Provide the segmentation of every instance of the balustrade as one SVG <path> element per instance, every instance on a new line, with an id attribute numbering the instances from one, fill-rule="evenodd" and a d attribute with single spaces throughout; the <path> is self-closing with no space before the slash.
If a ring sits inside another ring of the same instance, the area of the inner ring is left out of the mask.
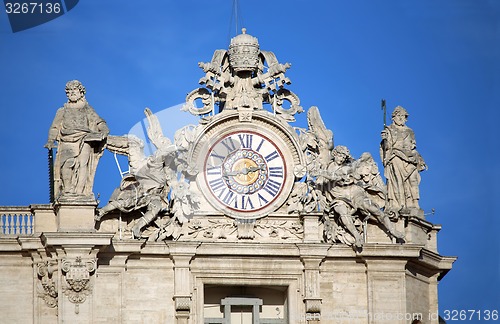
<path id="1" fill-rule="evenodd" d="M 33 234 L 34 230 L 34 222 L 35 220 L 34 215 L 29 207 L 2 207 L 0 210 L 0 235 L 4 236 L 5 235 L 17 236 L 22 235 L 29 235 Z"/>

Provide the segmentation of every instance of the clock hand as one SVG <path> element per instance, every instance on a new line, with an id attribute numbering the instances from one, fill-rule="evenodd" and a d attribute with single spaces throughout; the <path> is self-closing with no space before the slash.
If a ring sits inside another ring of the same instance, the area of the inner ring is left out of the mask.
<path id="1" fill-rule="evenodd" d="M 263 165 L 261 165 L 261 166 L 245 168 L 238 170 L 226 172 L 224 172 L 223 177 L 235 176 L 240 175 L 246 175 L 249 173 L 255 172 L 260 170 L 264 170 L 265 166 Z"/>
<path id="2" fill-rule="evenodd" d="M 222 177 L 227 178 L 230 176 L 235 176 L 239 175 L 239 171 L 230 171 L 226 172 L 223 172 Z"/>
<path id="3" fill-rule="evenodd" d="M 249 171 L 247 172 L 253 172 L 261 170 L 265 170 L 266 169 L 265 165 L 259 165 L 261 166 L 252 167 L 248 168 Z"/>

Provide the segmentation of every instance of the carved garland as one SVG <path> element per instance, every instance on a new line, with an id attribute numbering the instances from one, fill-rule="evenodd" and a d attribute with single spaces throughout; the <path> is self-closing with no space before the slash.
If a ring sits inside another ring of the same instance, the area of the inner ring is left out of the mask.
<path id="1" fill-rule="evenodd" d="M 56 283 L 53 278 L 53 272 L 57 270 L 56 265 L 54 261 L 49 260 L 36 263 L 36 270 L 39 281 L 37 289 L 39 293 L 39 297 L 44 300 L 48 307 L 53 308 L 58 307 L 58 302 L 57 298 L 58 296 L 58 292 Z"/>
<path id="2" fill-rule="evenodd" d="M 279 240 L 285 240 L 291 238 L 303 239 L 303 225 L 296 221 L 277 220 L 273 221 L 265 219 L 257 220 L 225 219 L 223 220 L 208 220 L 208 224 L 204 224 L 199 220 L 192 220 L 188 226 L 188 231 L 184 237 L 193 239 L 196 238 L 201 234 L 205 239 L 222 239 L 235 238 L 239 240 L 244 239 L 254 239 L 256 234 L 261 237 Z"/>

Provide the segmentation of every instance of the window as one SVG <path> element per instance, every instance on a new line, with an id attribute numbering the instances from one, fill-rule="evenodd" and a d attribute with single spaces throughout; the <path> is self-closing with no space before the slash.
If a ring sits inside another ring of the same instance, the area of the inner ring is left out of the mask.
<path id="1" fill-rule="evenodd" d="M 287 288 L 282 286 L 271 287 L 249 286 L 218 286 L 208 285 L 204 287 L 204 324 L 283 324 L 287 323 L 287 307 L 286 302 Z"/>

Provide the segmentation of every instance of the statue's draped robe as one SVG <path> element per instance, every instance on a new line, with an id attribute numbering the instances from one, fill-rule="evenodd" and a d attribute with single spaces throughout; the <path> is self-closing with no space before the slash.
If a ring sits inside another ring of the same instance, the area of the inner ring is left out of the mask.
<path id="1" fill-rule="evenodd" d="M 420 181 L 419 168 L 419 161 L 424 162 L 416 150 L 416 143 L 414 133 L 408 126 L 398 127 L 392 124 L 387 127 L 388 133 L 388 141 L 385 154 L 386 163 L 384 173 L 387 180 L 387 187 L 388 203 L 389 207 L 397 209 L 408 207 L 419 207 L 414 203 L 419 200 L 419 185 Z"/>
<path id="2" fill-rule="evenodd" d="M 109 130 L 104 120 L 100 118 L 91 106 L 86 103 L 82 108 L 77 108 L 71 107 L 67 104 L 58 110 L 49 131 L 49 140 L 56 140 L 58 144 L 56 157 L 54 165 L 55 197 L 57 197 L 61 194 L 71 194 L 87 196 L 92 195 L 92 189 L 94 177 L 98 161 L 104 150 L 104 140 L 108 134 Z M 73 172 L 71 179 L 65 179 L 64 184 L 61 178 L 61 170 L 62 166 L 71 168 Z M 84 181 L 83 187 L 77 188 L 78 181 Z M 82 163 L 87 165 L 86 172 L 82 172 Z"/>

